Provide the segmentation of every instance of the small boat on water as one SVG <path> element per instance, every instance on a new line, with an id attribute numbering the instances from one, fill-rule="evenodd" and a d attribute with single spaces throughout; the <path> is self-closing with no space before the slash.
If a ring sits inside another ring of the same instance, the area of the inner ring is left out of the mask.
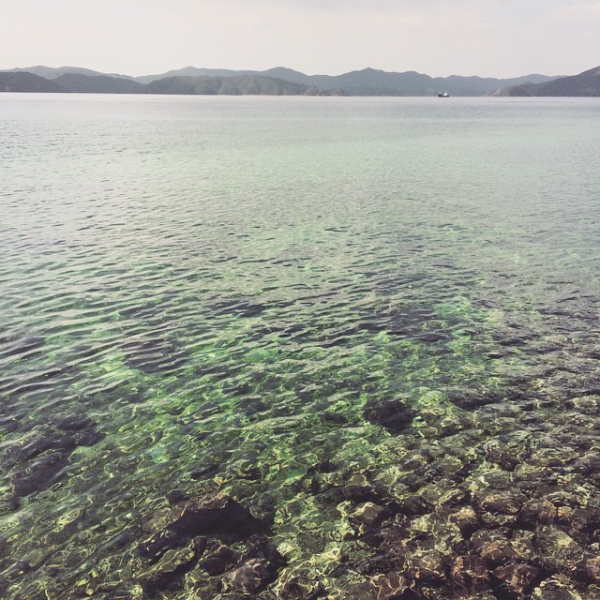
<path id="1" fill-rule="evenodd" d="M 440 98 L 449 98 L 450 96 L 448 92 L 447 91 L 442 93 L 440 92 L 438 92 L 437 96 Z"/>

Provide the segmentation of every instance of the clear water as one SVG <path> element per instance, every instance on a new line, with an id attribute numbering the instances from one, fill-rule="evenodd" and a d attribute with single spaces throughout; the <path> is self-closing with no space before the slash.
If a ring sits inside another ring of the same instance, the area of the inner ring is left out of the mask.
<path id="1" fill-rule="evenodd" d="M 350 516 L 360 503 L 349 495 L 329 505 L 321 498 L 359 478 L 381 487 L 385 502 L 417 493 L 430 498 L 431 511 L 408 518 L 423 553 L 435 548 L 451 565 L 457 544 L 445 538 L 435 508 L 448 490 L 464 490 L 487 528 L 514 527 L 513 539 L 530 531 L 517 523 L 487 522 L 481 498 L 494 489 L 486 475 L 505 476 L 512 491 L 536 469 L 537 480 L 519 489 L 525 501 L 561 491 L 580 498 L 578 509 L 597 511 L 599 479 L 591 476 L 590 461 L 599 457 L 600 405 L 600 168 L 600 105 L 597 99 L 418 99 L 125 97 L 2 94 L 0 98 L 0 458 L 0 596 L 8 599 L 153 597 L 138 575 L 147 568 L 136 547 L 173 518 L 168 495 L 176 490 L 192 498 L 223 491 L 270 523 L 268 536 L 289 562 L 266 592 L 286 599 L 285 581 L 299 575 L 337 598 L 374 575 L 355 569 L 340 575 L 336 566 L 377 554 L 378 548 L 359 544 Z M 209 598 L 208 574 L 193 567 L 155 597 Z M 381 425 L 367 407 L 397 401 L 410 409 L 411 418 L 399 430 Z M 599 540 L 558 521 L 587 557 L 596 554 Z M 489 448 L 499 448 L 516 458 L 516 465 L 494 460 Z M 415 589 L 416 597 L 435 597 L 436 586 Z"/>

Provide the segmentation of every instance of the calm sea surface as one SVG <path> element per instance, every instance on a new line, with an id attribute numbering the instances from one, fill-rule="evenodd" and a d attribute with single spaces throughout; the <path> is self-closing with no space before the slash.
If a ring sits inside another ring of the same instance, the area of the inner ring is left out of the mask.
<path id="1" fill-rule="evenodd" d="M 1 94 L 0 111 L 0 596 L 8 600 L 282 598 L 423 599 L 548 597 L 561 586 L 568 599 L 600 597 L 600 150 L 599 99 L 419 99 L 163 97 Z M 504 550 L 500 557 L 488 548 L 493 541 Z"/>

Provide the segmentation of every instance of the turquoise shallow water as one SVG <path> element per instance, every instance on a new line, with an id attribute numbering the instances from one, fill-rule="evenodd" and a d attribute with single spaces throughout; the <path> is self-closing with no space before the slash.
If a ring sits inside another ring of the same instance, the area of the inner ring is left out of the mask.
<path id="1" fill-rule="evenodd" d="M 600 288 L 600 195 L 598 101 L 573 99 L 422 99 L 123 97 L 0 94 L 0 462 L 0 593 L 6 598 L 335 598 L 548 598 L 551 590 L 592 598 L 600 579 L 599 543 Z M 161 532 L 173 533 L 182 513 L 201 514 L 203 501 L 225 493 L 256 527 L 252 535 L 201 527 L 150 553 L 144 543 Z M 261 563 L 255 586 L 236 577 L 253 560 Z M 499 558 L 485 551 L 486 535 L 510 550 Z M 380 590 L 394 573 L 396 595 Z M 257 552 L 256 535 L 272 550 Z"/>

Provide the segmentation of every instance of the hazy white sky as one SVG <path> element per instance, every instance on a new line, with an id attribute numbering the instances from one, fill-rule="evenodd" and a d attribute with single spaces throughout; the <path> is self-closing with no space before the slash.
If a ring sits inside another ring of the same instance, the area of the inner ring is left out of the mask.
<path id="1" fill-rule="evenodd" d="M 86 67 L 100 71 L 134 75 L 153 74 L 190 65 L 201 67 L 262 70 L 281 65 L 310 74 L 334 74 L 370 67 L 391 71 L 414 70 L 434 76 L 467 75 L 510 77 L 534 73 L 571 75 L 600 65 L 600 0 L 0 0 L 0 69 L 38 65 Z"/>

